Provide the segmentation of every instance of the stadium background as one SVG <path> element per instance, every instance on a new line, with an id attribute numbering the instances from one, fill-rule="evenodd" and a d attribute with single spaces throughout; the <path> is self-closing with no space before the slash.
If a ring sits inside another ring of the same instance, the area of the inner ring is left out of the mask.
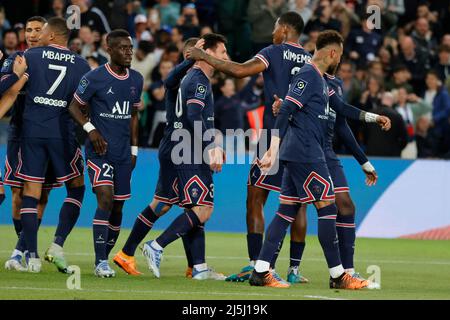
<path id="1" fill-rule="evenodd" d="M 382 112 L 387 108 L 393 115 L 394 134 L 386 135 L 379 130 L 351 123 L 352 129 L 360 144 L 368 153 L 380 176 L 379 184 L 372 188 L 365 187 L 363 174 L 355 161 L 344 156 L 343 161 L 357 209 L 358 236 L 375 237 L 405 237 L 450 239 L 450 210 L 445 205 L 445 192 L 449 190 L 450 162 L 436 159 L 448 159 L 450 147 L 450 98 L 448 92 L 450 68 L 450 1 L 391 0 L 387 1 L 340 1 L 231 0 L 223 1 L 202 0 L 192 1 L 100 1 L 46 1 L 38 0 L 17 2 L 4 0 L 0 2 L 0 23 L 1 49 L 5 56 L 17 49 L 24 49 L 23 36 L 23 24 L 29 16 L 38 14 L 49 17 L 66 13 L 64 7 L 71 3 L 86 6 L 86 11 L 82 10 L 82 29 L 72 37 L 69 47 L 85 56 L 93 67 L 106 61 L 106 56 L 102 46 L 102 35 L 111 28 L 125 28 L 132 34 L 136 44 L 135 67 L 146 79 L 145 107 L 140 112 L 140 146 L 157 148 L 161 134 L 161 119 L 163 106 L 158 96 L 164 74 L 180 59 L 180 50 L 183 38 L 198 35 L 211 30 L 225 34 L 229 40 L 228 48 L 232 59 L 243 62 L 271 41 L 271 32 L 277 15 L 287 10 L 296 10 L 308 21 L 302 41 L 306 49 L 312 49 L 318 31 L 327 28 L 337 29 L 346 37 L 346 54 L 339 75 L 344 78 L 346 100 L 368 111 Z M 256 78 L 236 81 L 225 89 L 227 81 L 222 74 L 214 78 L 216 103 L 222 108 L 217 111 L 219 129 L 253 128 L 260 114 L 262 100 L 261 79 Z M 248 165 L 232 165 L 224 167 L 224 172 L 216 176 L 216 211 L 208 225 L 208 230 L 239 232 L 245 232 L 245 200 Z M 153 193 L 157 177 L 158 165 L 155 148 L 141 152 L 133 179 L 133 197 L 125 206 L 124 227 L 130 227 L 136 215 L 149 200 Z M 381 29 L 363 33 L 361 21 L 367 5 L 376 4 L 381 8 Z M 52 193 L 43 225 L 55 225 L 65 190 L 60 188 Z M 88 192 L 78 225 L 89 227 L 96 205 L 92 193 Z M 10 192 L 6 189 L 8 198 L 1 208 L 0 224 L 10 224 Z M 8 119 L 0 121 L 0 158 L 4 158 Z M 273 193 L 266 208 L 266 218 L 269 222 L 277 206 L 277 196 Z M 395 100 L 392 106 L 381 106 L 381 96 L 387 92 L 393 93 Z M 429 71 L 434 71 L 442 85 L 431 88 L 427 80 Z M 317 230 L 316 219 L 310 210 L 308 234 L 315 234 Z M 158 229 L 163 229 L 177 212 L 172 212 L 156 224 Z M 397 100 L 399 88 L 404 88 L 409 93 L 404 104 Z M 336 147 L 340 154 L 347 154 L 345 149 L 336 139 Z M 414 110 L 412 120 L 409 116 L 410 109 Z"/>

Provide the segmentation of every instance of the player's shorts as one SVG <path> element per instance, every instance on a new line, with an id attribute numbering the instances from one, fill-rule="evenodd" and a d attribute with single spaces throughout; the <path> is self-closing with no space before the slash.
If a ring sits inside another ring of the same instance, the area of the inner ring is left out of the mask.
<path id="1" fill-rule="evenodd" d="M 177 169 L 180 206 L 186 207 L 203 206 L 213 207 L 214 187 L 212 173 L 209 169 Z"/>
<path id="2" fill-rule="evenodd" d="M 179 200 L 178 178 L 178 174 L 174 164 L 170 160 L 166 161 L 160 160 L 160 165 L 158 181 L 156 187 L 154 198 L 159 201 L 169 205 L 178 204 Z"/>
<path id="3" fill-rule="evenodd" d="M 282 165 L 279 166 L 278 171 L 274 174 L 268 175 L 262 174 L 260 169 L 256 161 L 252 165 L 250 171 L 247 184 L 260 188 L 272 191 L 280 192 L 283 173 L 284 169 Z"/>
<path id="4" fill-rule="evenodd" d="M 281 189 L 280 200 L 303 203 L 305 204 L 318 201 L 334 201 L 335 197 L 333 184 L 326 163 L 305 163 L 283 162 L 284 168 L 282 184 Z M 296 196 L 292 198 L 292 194 L 296 194 Z"/>
<path id="5" fill-rule="evenodd" d="M 5 160 L 5 171 L 4 184 L 10 186 L 10 187 L 23 188 L 24 181 L 16 176 L 16 171 L 18 167 L 19 161 L 20 141 L 9 140 L 7 146 L 7 154 Z M 45 175 L 45 181 L 43 185 L 43 190 L 50 190 L 53 188 L 59 188 L 63 186 L 63 184 L 57 181 L 53 171 L 53 167 L 48 165 L 48 169 Z"/>
<path id="6" fill-rule="evenodd" d="M 334 193 L 340 193 L 349 192 L 349 188 L 347 180 L 345 176 L 345 175 L 342 164 L 338 161 L 333 161 L 335 162 L 327 162 L 327 166 L 334 186 Z"/>
<path id="7" fill-rule="evenodd" d="M 98 158 L 87 159 L 88 172 L 91 184 L 95 193 L 95 188 L 101 186 L 112 186 L 114 190 L 114 200 L 123 201 L 127 200 L 131 198 L 131 187 L 132 163 L 125 163 L 119 164 L 110 162 L 106 159 Z"/>
<path id="8" fill-rule="evenodd" d="M 58 183 L 63 183 L 79 176 L 83 175 L 84 171 L 83 159 L 79 145 L 75 140 L 71 140 L 44 138 L 24 138 L 21 142 L 18 157 L 18 163 L 15 175 L 22 180 L 37 183 L 44 183 L 48 168 L 52 168 L 55 176 Z"/>

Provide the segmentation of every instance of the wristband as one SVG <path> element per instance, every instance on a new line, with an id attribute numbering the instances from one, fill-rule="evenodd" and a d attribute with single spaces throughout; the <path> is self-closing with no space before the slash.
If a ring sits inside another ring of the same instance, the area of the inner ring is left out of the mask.
<path id="1" fill-rule="evenodd" d="M 85 130 L 88 133 L 92 132 L 91 131 L 96 129 L 92 123 L 91 122 L 87 122 L 87 123 L 83 125 L 84 132 Z"/>
<path id="2" fill-rule="evenodd" d="M 138 155 L 138 146 L 131 146 L 131 153 L 132 155 L 137 157 Z"/>
<path id="3" fill-rule="evenodd" d="M 365 122 L 368 123 L 372 123 L 376 122 L 379 116 L 379 115 L 373 113 L 367 112 L 366 112 L 364 116 Z"/>
<path id="4" fill-rule="evenodd" d="M 369 161 L 367 162 L 362 165 L 362 169 L 367 172 L 374 172 L 375 170 L 375 169 L 372 164 Z"/>

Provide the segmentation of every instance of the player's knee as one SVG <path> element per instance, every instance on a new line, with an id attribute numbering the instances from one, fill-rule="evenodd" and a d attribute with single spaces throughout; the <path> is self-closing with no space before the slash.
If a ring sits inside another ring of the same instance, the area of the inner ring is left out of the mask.
<path id="1" fill-rule="evenodd" d="M 171 209 L 172 205 L 167 204 L 155 199 L 154 198 L 152 202 L 150 205 L 156 216 L 160 217 L 166 213 Z"/>
<path id="2" fill-rule="evenodd" d="M 84 187 L 84 175 L 81 175 L 77 177 L 66 182 L 66 186 L 68 189 L 72 189 L 77 188 Z"/>
<path id="3" fill-rule="evenodd" d="M 48 202 L 49 195 L 49 191 L 45 190 L 47 191 L 43 191 L 39 200 L 39 205 L 44 206 L 46 206 Z"/>
<path id="4" fill-rule="evenodd" d="M 210 218 L 212 214 L 213 210 L 213 208 L 211 207 L 201 206 L 203 207 L 197 206 L 195 207 L 192 208 L 192 209 L 199 219 L 201 223 L 206 223 Z"/>
<path id="5" fill-rule="evenodd" d="M 12 215 L 14 219 L 20 219 L 20 211 L 22 204 L 22 189 L 17 188 L 13 188 L 12 191 Z"/>
<path id="6" fill-rule="evenodd" d="M 352 200 L 349 196 L 345 197 L 345 198 L 337 200 L 337 205 L 339 212 L 340 215 L 348 216 L 356 214 L 355 213 L 355 206 Z"/>
<path id="7" fill-rule="evenodd" d="M 112 197 L 107 197 L 109 196 L 105 195 L 98 198 L 98 206 L 101 210 L 108 211 L 112 211 L 113 207 L 113 201 Z"/>

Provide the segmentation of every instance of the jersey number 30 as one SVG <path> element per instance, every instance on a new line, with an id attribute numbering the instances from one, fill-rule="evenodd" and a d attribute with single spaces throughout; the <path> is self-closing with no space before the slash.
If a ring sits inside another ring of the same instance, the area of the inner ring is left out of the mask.
<path id="1" fill-rule="evenodd" d="M 62 66 L 50 64 L 48 66 L 50 70 L 55 70 L 60 72 L 60 73 L 53 84 L 52 85 L 49 89 L 46 94 L 48 95 L 52 95 L 59 86 L 62 81 L 66 75 L 67 69 L 67 67 L 66 66 Z"/>

